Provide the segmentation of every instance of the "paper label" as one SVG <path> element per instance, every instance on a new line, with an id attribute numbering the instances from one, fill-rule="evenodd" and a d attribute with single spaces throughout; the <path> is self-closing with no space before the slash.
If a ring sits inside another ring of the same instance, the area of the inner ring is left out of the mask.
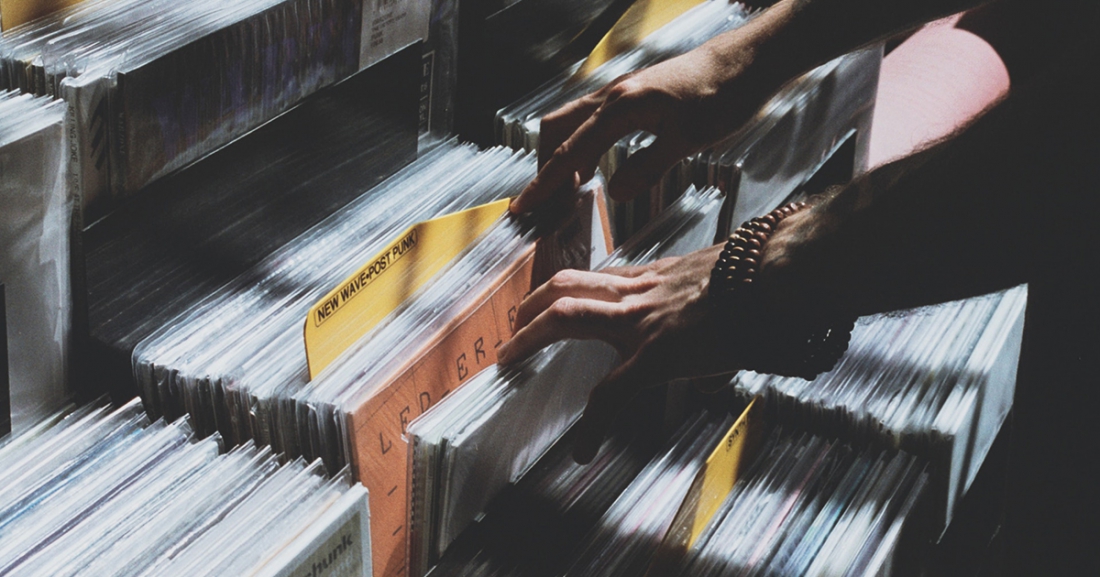
<path id="1" fill-rule="evenodd" d="M 405 47 L 419 40 L 428 40 L 430 1 L 426 0 L 363 0 L 359 69 L 364 69 Z"/>
<path id="2" fill-rule="evenodd" d="M 109 114 L 106 79 L 89 77 L 90 78 L 66 79 L 62 84 L 62 92 L 68 107 L 67 124 L 69 148 L 69 180 L 70 193 L 77 201 L 84 222 L 91 222 L 105 210 L 109 175 Z"/>
<path id="3" fill-rule="evenodd" d="M 0 0 L 0 29 L 5 31 L 17 26 L 67 7 L 75 5 L 83 0 Z"/>
<path id="4" fill-rule="evenodd" d="M 435 58 L 435 50 L 423 54 L 421 76 L 419 110 L 419 132 L 423 134 L 428 132 L 431 127 L 432 93 Z"/>
<path id="5" fill-rule="evenodd" d="M 360 577 L 366 574 L 365 572 L 360 513 L 356 512 L 345 521 L 342 526 L 326 540 L 318 546 L 314 552 L 288 574 L 292 577 Z"/>
<path id="6" fill-rule="evenodd" d="M 644 38 L 670 22 L 694 6 L 701 4 L 703 0 L 639 0 L 630 7 L 597 45 L 578 70 L 575 76 L 582 78 L 613 58 L 637 46 Z"/>
<path id="7" fill-rule="evenodd" d="M 0 437 L 11 432 L 11 406 L 7 339 L 6 308 L 5 289 L 4 284 L 0 283 Z"/>
<path id="8" fill-rule="evenodd" d="M 752 452 L 759 444 L 763 427 L 760 418 L 762 403 L 758 396 L 750 404 L 729 430 L 720 443 L 708 458 L 701 473 L 702 481 L 698 503 L 694 512 L 688 546 L 692 547 L 732 489 L 740 475 L 752 461 Z"/>
<path id="9" fill-rule="evenodd" d="M 304 337 L 310 377 L 314 378 L 342 353 L 375 326 L 451 261 L 505 212 L 510 200 L 502 200 L 421 223 L 411 227 L 312 307 L 305 322 Z"/>

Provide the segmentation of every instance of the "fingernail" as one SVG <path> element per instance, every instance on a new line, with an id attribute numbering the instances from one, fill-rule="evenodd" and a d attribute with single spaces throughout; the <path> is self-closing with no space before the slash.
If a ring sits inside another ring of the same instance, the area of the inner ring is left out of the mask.
<path id="1" fill-rule="evenodd" d="M 498 360 L 498 364 L 502 364 L 505 365 L 510 363 L 511 359 L 511 352 L 510 341 L 500 346 L 497 351 Z"/>

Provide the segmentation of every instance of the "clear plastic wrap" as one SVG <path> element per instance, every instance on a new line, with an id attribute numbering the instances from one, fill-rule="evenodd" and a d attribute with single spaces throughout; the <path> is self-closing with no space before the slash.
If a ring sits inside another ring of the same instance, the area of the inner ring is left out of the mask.
<path id="1" fill-rule="evenodd" d="M 997 293 L 906 312 L 861 319 L 853 333 L 850 348 L 834 369 L 811 381 L 745 372 L 734 378 L 734 389 L 744 400 L 763 393 L 777 407 L 780 418 L 826 433 L 902 449 L 929 459 L 936 465 L 929 492 L 937 496 L 938 520 L 941 530 L 950 521 L 957 503 L 967 491 L 1006 418 L 1013 401 L 1027 295 L 1026 285 Z"/>
<path id="2" fill-rule="evenodd" d="M 222 455 L 220 438 L 195 439 L 186 421 L 150 423 L 135 401 L 117 410 L 90 406 L 44 420 L 33 437 L 19 437 L 18 451 L 5 444 L 6 458 L 22 452 L 24 461 L 37 463 L 6 480 L 14 490 L 0 504 L 0 565 L 6 575 L 31 576 L 241 575 L 296 576 L 322 565 L 330 576 L 365 577 L 371 574 L 367 496 L 362 486 L 352 485 L 346 472 L 327 479 L 318 473 L 322 464 L 297 460 L 281 465 L 271 451 L 246 444 Z"/>

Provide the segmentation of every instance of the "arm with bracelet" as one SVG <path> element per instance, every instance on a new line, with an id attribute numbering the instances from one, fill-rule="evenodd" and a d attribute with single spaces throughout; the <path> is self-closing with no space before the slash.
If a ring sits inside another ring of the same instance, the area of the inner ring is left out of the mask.
<path id="1" fill-rule="evenodd" d="M 746 368 L 810 378 L 830 368 L 845 349 L 852 322 L 859 316 L 943 302 L 1094 267 L 1099 234 L 1089 220 L 1097 213 L 1099 100 L 1096 85 L 1081 78 L 1100 69 L 1089 27 L 1097 22 L 1097 8 L 1084 3 L 1063 2 L 1057 21 L 1064 23 L 1051 64 L 1022 82 L 1014 77 L 1013 94 L 953 136 L 878 169 L 803 205 L 789 207 L 744 224 L 727 243 L 644 267 L 588 272 L 566 271 L 533 293 L 519 309 L 514 338 L 499 350 L 502 363 L 514 362 L 564 337 L 603 339 L 617 348 L 624 362 L 593 390 L 582 420 L 574 457 L 582 463 L 593 458 L 614 415 L 638 390 L 677 378 L 722 374 Z M 640 72 L 546 117 L 542 133 L 550 150 L 537 178 L 513 204 L 514 211 L 532 210 L 593 171 L 601 153 L 623 135 L 639 128 L 656 133 L 656 143 L 618 171 L 611 183 L 611 196 L 624 200 L 658 179 L 669 160 L 695 151 L 710 141 L 685 139 L 682 128 L 719 118 L 709 100 L 722 99 L 732 130 L 748 117 L 741 112 L 756 106 L 787 78 L 842 52 L 940 14 L 966 8 L 973 2 L 869 2 L 834 0 L 780 2 L 748 26 L 719 38 L 699 51 Z M 751 80 L 758 88 L 728 91 Z M 691 68 L 706 59 L 709 67 Z"/>

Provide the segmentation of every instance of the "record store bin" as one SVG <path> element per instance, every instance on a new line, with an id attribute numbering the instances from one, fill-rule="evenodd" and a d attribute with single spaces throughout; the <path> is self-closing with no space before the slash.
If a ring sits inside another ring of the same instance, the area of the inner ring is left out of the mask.
<path id="1" fill-rule="evenodd" d="M 634 2 L 553 0 L 99 0 L 0 0 L 0 517 L 0 575 L 254 575 L 277 577 L 804 575 L 920 575 L 930 551 L 960 513 L 1010 410 L 1027 292 L 1024 286 L 927 310 L 860 320 L 848 355 L 814 382 L 749 373 L 728 377 L 715 395 L 678 382 L 645 392 L 618 420 L 591 465 L 575 464 L 570 450 L 589 392 L 622 361 L 612 346 L 598 341 L 561 341 L 516 366 L 497 366 L 497 348 L 511 337 L 519 303 L 558 271 L 643 264 L 709 247 L 740 221 L 864 172 L 883 47 L 875 44 L 822 65 L 785 86 L 735 136 L 684 160 L 633 202 L 609 202 L 604 180 L 654 137 L 638 132 L 617 142 L 556 223 L 501 214 L 536 174 L 540 117 L 622 74 L 674 57 L 751 20 L 760 8 L 726 0 L 676 1 L 679 16 L 580 79 L 577 73 L 587 52 Z"/>

